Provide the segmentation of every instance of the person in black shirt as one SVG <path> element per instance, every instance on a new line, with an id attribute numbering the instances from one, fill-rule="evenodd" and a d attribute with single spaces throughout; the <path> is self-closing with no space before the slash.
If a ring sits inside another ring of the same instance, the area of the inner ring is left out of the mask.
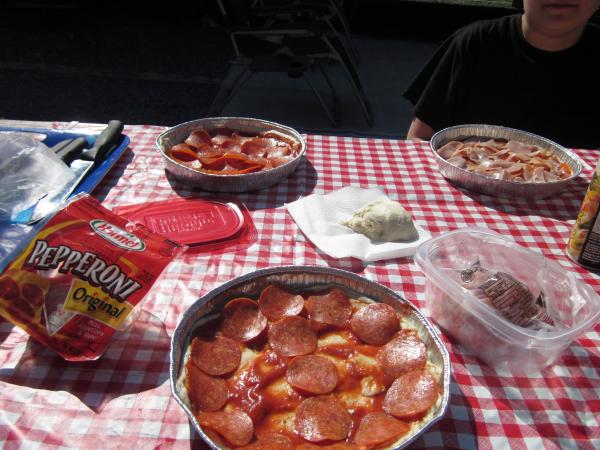
<path id="1" fill-rule="evenodd" d="M 600 77 L 597 69 L 600 53 L 600 27 L 587 22 L 600 6 L 600 0 L 524 0 L 524 13 L 495 19 L 476 22 L 457 31 L 444 42 L 403 95 L 415 105 L 415 115 L 406 138 L 429 139 L 437 131 L 450 126 L 465 124 L 484 124 L 508 126 L 541 135 L 567 147 L 588 148 L 600 148 Z"/>

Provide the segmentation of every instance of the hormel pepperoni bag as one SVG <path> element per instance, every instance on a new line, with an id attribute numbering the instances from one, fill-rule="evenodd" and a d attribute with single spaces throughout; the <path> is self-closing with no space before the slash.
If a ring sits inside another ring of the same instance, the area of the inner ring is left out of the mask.
<path id="1" fill-rule="evenodd" d="M 115 331 L 125 328 L 137 314 L 131 314 L 141 302 L 164 269 L 186 247 L 169 240 L 141 225 L 132 223 L 106 209 L 96 200 L 87 194 L 77 197 L 52 217 L 41 229 L 21 254 L 11 262 L 0 276 L 0 315 L 23 329 L 41 343 L 55 350 L 66 360 L 79 361 L 95 359 L 102 355 Z"/>

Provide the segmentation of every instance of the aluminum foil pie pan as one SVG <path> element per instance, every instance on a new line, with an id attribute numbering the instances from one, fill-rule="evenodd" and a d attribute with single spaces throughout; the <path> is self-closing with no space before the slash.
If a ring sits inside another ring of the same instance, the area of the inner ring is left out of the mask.
<path id="1" fill-rule="evenodd" d="M 219 192 L 244 192 L 267 188 L 280 182 L 292 174 L 298 166 L 306 150 L 306 143 L 302 136 L 294 129 L 277 123 L 253 118 L 227 117 L 217 117 L 215 118 L 205 118 L 182 123 L 167 130 L 160 134 L 156 141 L 156 145 L 166 164 L 166 170 L 178 180 L 188 185 L 208 191 Z M 193 130 L 204 129 L 208 131 L 218 128 L 224 128 L 244 133 L 257 134 L 270 130 L 274 130 L 300 143 L 300 151 L 294 159 L 278 167 L 264 171 L 233 175 L 225 175 L 205 173 L 186 166 L 170 158 L 166 153 L 169 148 L 184 141 Z"/>
<path id="2" fill-rule="evenodd" d="M 454 184 L 476 192 L 498 197 L 536 199 L 542 199 L 553 195 L 561 191 L 582 172 L 583 162 L 575 153 L 548 139 L 525 131 L 499 126 L 480 124 L 470 124 L 450 127 L 436 132 L 430 140 L 430 147 L 442 175 Z M 452 164 L 438 154 L 438 150 L 450 141 L 460 141 L 474 137 L 480 137 L 484 139 L 498 139 L 515 140 L 526 144 L 535 145 L 551 150 L 561 162 L 565 162 L 571 167 L 572 176 L 566 179 L 557 181 L 537 183 L 530 183 L 495 179 L 460 168 Z"/>
<path id="3" fill-rule="evenodd" d="M 427 348 L 428 362 L 436 370 L 434 376 L 439 386 L 441 395 L 429 414 L 394 446 L 395 449 L 405 448 L 420 436 L 433 424 L 443 417 L 448 407 L 450 394 L 449 390 L 451 369 L 449 354 L 439 336 L 429 321 L 417 307 L 390 289 L 353 273 L 328 267 L 310 266 L 284 266 L 259 270 L 233 279 L 216 288 L 192 304 L 182 317 L 172 337 L 170 357 L 170 377 L 172 392 L 177 401 L 187 414 L 191 423 L 196 431 L 211 448 L 218 449 L 222 447 L 204 432 L 194 415 L 184 384 L 186 363 L 192 338 L 201 327 L 220 313 L 228 301 L 239 297 L 258 298 L 262 290 L 271 283 L 291 291 L 304 292 L 319 288 L 340 287 L 352 296 L 367 297 L 376 302 L 383 302 L 390 305 L 403 314 L 403 323 L 409 323 L 411 328 L 415 330 Z"/>

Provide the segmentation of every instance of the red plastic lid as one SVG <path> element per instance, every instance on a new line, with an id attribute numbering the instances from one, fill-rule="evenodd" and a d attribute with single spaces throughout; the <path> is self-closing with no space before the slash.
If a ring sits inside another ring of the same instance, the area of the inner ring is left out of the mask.
<path id="1" fill-rule="evenodd" d="M 188 245 L 197 245 L 224 239 L 231 237 L 241 229 L 244 223 L 244 217 L 238 206 L 233 203 L 224 203 L 199 199 L 181 199 L 172 201 L 151 203 L 129 207 L 115 208 L 115 212 L 132 221 L 140 223 L 173 241 Z"/>

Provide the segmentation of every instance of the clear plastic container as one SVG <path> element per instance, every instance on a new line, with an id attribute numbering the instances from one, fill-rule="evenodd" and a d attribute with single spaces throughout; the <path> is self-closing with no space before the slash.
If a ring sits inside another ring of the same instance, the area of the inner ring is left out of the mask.
<path id="1" fill-rule="evenodd" d="M 491 366 L 517 373 L 528 373 L 541 370 L 554 363 L 572 342 L 600 321 L 600 298 L 592 288 L 558 265 L 540 254 L 521 247 L 509 238 L 486 229 L 466 228 L 443 234 L 424 243 L 417 250 L 415 261 L 426 276 L 425 294 L 428 308 L 432 317 L 445 331 Z M 498 310 L 478 297 L 473 290 L 464 288 L 464 273 L 477 262 L 492 273 L 502 272 L 512 276 L 529 289 L 536 300 L 542 294 L 545 305 L 545 311 L 553 322 L 552 326 L 539 322 L 527 327 L 519 326 L 506 319 Z"/>

